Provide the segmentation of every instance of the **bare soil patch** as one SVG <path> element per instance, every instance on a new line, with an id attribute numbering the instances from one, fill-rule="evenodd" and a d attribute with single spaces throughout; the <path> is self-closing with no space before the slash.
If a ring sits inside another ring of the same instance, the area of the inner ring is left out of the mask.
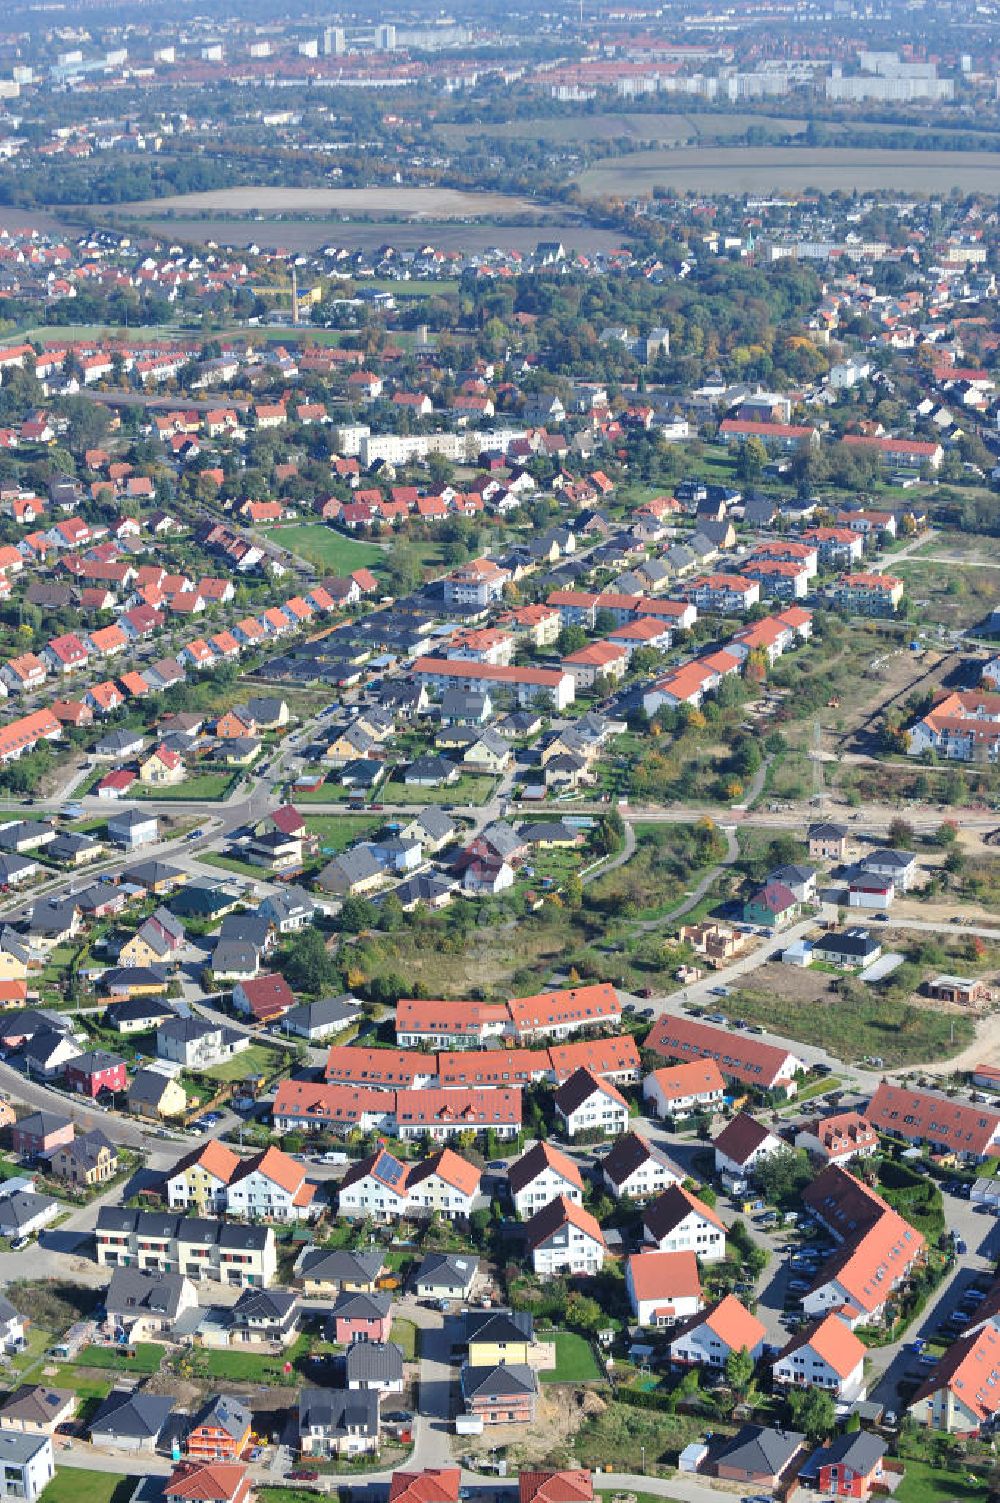
<path id="1" fill-rule="evenodd" d="M 481 1437 L 463 1438 L 457 1443 L 461 1453 L 482 1458 L 488 1457 L 496 1447 L 506 1447 L 508 1465 L 534 1465 L 572 1451 L 572 1443 L 583 1421 L 603 1413 L 607 1407 L 605 1400 L 587 1388 L 541 1387 L 538 1397 L 535 1422 L 529 1429 L 519 1424 L 493 1426 Z"/>

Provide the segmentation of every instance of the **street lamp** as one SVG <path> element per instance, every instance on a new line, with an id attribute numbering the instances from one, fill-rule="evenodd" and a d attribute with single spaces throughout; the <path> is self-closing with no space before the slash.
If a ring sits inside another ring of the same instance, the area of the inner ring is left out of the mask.
<path id="1" fill-rule="evenodd" d="M 642 1443 L 640 1447 L 641 1451 L 641 1471 L 644 1476 L 646 1472 L 645 1453 L 645 1445 Z"/>

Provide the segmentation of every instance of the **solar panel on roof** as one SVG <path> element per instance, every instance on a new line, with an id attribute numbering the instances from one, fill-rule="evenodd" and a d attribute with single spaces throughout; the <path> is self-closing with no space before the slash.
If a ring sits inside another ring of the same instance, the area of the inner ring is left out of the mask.
<path id="1" fill-rule="evenodd" d="M 404 1171 L 404 1166 L 390 1154 L 384 1151 L 379 1156 L 376 1162 L 374 1171 L 376 1176 L 393 1188 L 397 1185 Z"/>

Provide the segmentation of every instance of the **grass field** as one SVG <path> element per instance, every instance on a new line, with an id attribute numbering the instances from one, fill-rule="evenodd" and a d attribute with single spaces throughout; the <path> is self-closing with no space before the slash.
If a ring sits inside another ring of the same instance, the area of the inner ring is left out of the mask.
<path id="1" fill-rule="evenodd" d="M 414 1361 L 418 1354 L 418 1334 L 417 1327 L 410 1321 L 398 1319 L 394 1319 L 391 1329 L 390 1337 L 401 1349 L 405 1360 Z"/>
<path id="2" fill-rule="evenodd" d="M 198 858 L 201 863 L 211 865 L 247 877 L 262 881 L 269 879 L 269 874 L 265 868 L 257 867 L 236 858 L 211 853 L 199 854 Z"/>
<path id="3" fill-rule="evenodd" d="M 875 991 L 827 999 L 826 1006 L 781 993 L 781 977 L 767 991 L 750 988 L 740 989 L 731 1000 L 730 1015 L 761 1024 L 767 1030 L 788 1038 L 798 1039 L 827 1050 L 848 1063 L 873 1055 L 883 1058 L 887 1067 L 915 1064 L 936 1059 L 947 1059 L 974 1039 L 973 1023 L 965 1017 L 953 1017 L 891 999 Z"/>
<path id="4" fill-rule="evenodd" d="M 906 596 L 915 607 L 921 622 L 932 621 L 954 629 L 978 625 L 989 614 L 995 602 L 997 584 L 996 569 L 976 568 L 972 562 L 923 560 L 918 557 L 905 559 L 899 566 L 898 571 L 906 586 Z"/>
<path id="5" fill-rule="evenodd" d="M 733 136 L 755 126 L 781 136 L 803 133 L 806 128 L 805 120 L 738 113 L 703 114 L 622 112 L 610 111 L 584 115 L 576 110 L 568 114 L 477 124 L 444 124 L 435 129 L 449 143 L 463 143 L 479 135 L 488 135 L 494 138 L 535 140 L 553 144 L 572 144 L 583 141 L 612 141 L 628 138 L 638 141 L 663 141 L 712 140 L 719 136 Z"/>
<path id="6" fill-rule="evenodd" d="M 40 1496 L 42 1503 L 127 1503 L 138 1480 L 138 1475 L 113 1472 L 104 1472 L 58 1465 L 54 1476 Z"/>
<path id="7" fill-rule="evenodd" d="M 270 534 L 277 542 L 321 569 L 336 574 L 347 574 L 359 567 L 373 567 L 385 561 L 386 555 L 383 549 L 373 544 L 360 542 L 346 537 L 331 528 L 319 523 L 300 523 L 271 529 Z"/>
<path id="8" fill-rule="evenodd" d="M 987 1491 L 985 1475 L 940 1470 L 922 1462 L 905 1460 L 905 1477 L 893 1495 L 901 1503 L 972 1503 L 985 1498 Z"/>
<path id="9" fill-rule="evenodd" d="M 148 786 L 136 783 L 131 791 L 132 796 L 142 799 L 189 801 L 194 800 L 219 801 L 226 796 L 234 779 L 240 775 L 240 770 L 234 768 L 233 772 L 204 772 L 189 777 L 179 784 Z"/>
<path id="10" fill-rule="evenodd" d="M 385 822 L 378 816 L 372 817 L 354 814 L 336 815 L 309 814 L 304 817 L 307 828 L 318 837 L 323 854 L 338 854 L 351 844 L 378 829 Z"/>
<path id="11" fill-rule="evenodd" d="M 694 1416 L 639 1409 L 620 1403 L 610 1403 L 602 1413 L 585 1422 L 575 1437 L 573 1453 L 579 1465 L 591 1468 L 608 1465 L 615 1471 L 632 1472 L 639 1470 L 640 1458 L 644 1456 L 647 1470 L 654 1474 L 661 1468 L 674 1468 L 678 1454 L 688 1443 L 702 1437 L 705 1427 L 705 1419 Z M 714 1422 L 711 1429 L 718 1434 L 731 1433 L 733 1426 Z"/>
<path id="12" fill-rule="evenodd" d="M 245 1079 L 254 1074 L 270 1075 L 284 1060 L 284 1053 L 260 1044 L 251 1044 L 249 1048 L 240 1052 L 211 1069 L 199 1072 L 210 1080 L 227 1082 Z"/>
<path id="13" fill-rule="evenodd" d="M 496 781 L 492 776 L 464 774 L 453 785 L 438 787 L 411 787 L 400 781 L 390 780 L 379 793 L 379 800 L 388 804 L 413 805 L 441 804 L 476 805 L 485 803 L 492 794 Z"/>
<path id="14" fill-rule="evenodd" d="M 1000 193 L 1000 158 L 990 153 L 822 148 L 724 148 L 702 146 L 632 153 L 588 167 L 574 180 L 584 198 L 651 194 L 656 187 L 689 188 L 700 193 L 797 192 L 813 186 L 823 191 L 884 189 L 921 194 L 958 190 Z"/>
<path id="15" fill-rule="evenodd" d="M 540 1371 L 540 1378 L 543 1383 L 553 1383 L 586 1382 L 596 1380 L 602 1376 L 596 1362 L 589 1342 L 584 1337 L 572 1332 L 560 1331 L 555 1334 L 556 1356 L 556 1365 L 554 1369 Z"/>

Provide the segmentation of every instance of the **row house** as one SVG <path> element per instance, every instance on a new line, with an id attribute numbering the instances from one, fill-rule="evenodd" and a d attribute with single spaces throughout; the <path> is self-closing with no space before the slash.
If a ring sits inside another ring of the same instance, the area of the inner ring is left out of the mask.
<path id="1" fill-rule="evenodd" d="M 211 1280 L 235 1287 L 266 1287 L 274 1280 L 278 1266 L 273 1228 L 222 1222 L 209 1218 L 131 1210 L 123 1207 L 103 1206 L 99 1210 L 95 1234 L 97 1264 L 103 1267 L 131 1267 L 146 1271 L 179 1273 L 192 1280 Z"/>

